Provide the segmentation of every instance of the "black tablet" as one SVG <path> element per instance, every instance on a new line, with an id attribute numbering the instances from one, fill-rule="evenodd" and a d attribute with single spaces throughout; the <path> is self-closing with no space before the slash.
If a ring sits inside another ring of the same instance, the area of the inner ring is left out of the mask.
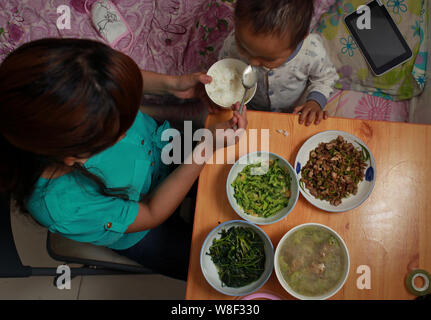
<path id="1" fill-rule="evenodd" d="M 366 4 L 367 8 L 360 8 L 344 18 L 344 22 L 372 70 L 375 75 L 381 75 L 399 65 L 412 57 L 412 52 L 387 10 L 380 0 L 375 0 Z"/>

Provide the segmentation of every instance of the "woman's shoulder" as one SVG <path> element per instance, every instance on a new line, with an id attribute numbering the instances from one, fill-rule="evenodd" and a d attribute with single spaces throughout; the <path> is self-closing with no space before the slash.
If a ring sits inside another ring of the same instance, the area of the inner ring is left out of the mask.
<path id="1" fill-rule="evenodd" d="M 46 227 L 52 232 L 61 234 L 66 237 L 78 241 L 89 242 L 94 244 L 107 246 L 113 244 L 121 238 L 128 227 L 135 219 L 139 209 L 139 205 L 136 201 L 126 200 L 116 197 L 103 195 L 98 192 L 93 192 L 78 184 L 78 186 L 69 185 L 67 191 L 54 182 L 44 190 L 36 189 L 34 193 L 27 203 L 27 208 L 30 213 L 38 222 Z"/>
<path id="2" fill-rule="evenodd" d="M 131 127 L 127 130 L 126 134 L 126 138 L 125 141 L 126 141 L 130 140 L 128 138 L 130 137 L 146 135 L 152 134 L 153 132 L 157 130 L 158 125 L 156 121 L 150 116 L 144 113 L 140 110 L 139 110 L 137 114 L 136 118 Z"/>
<path id="3" fill-rule="evenodd" d="M 98 199 L 97 194 L 93 185 L 86 182 L 81 181 L 71 173 L 52 179 L 39 178 L 31 195 L 26 202 L 26 207 L 33 217 L 41 223 L 47 226 L 57 221 L 67 219 L 73 216 L 79 208 L 88 206 L 89 201 L 93 198 L 93 201 Z"/>

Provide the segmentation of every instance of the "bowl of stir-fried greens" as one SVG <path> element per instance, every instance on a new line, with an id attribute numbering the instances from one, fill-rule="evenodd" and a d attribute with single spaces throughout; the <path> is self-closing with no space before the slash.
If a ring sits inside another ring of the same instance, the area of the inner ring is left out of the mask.
<path id="1" fill-rule="evenodd" d="M 299 184 L 294 170 L 287 160 L 280 156 L 271 152 L 258 151 L 244 155 L 233 165 L 229 173 L 226 186 L 228 201 L 236 213 L 242 218 L 256 224 L 263 225 L 275 223 L 286 217 L 292 210 L 296 204 L 299 194 Z"/>
<path id="2" fill-rule="evenodd" d="M 243 296 L 254 292 L 261 288 L 267 281 L 272 273 L 274 265 L 274 249 L 271 241 L 264 231 L 257 226 L 249 222 L 242 220 L 232 220 L 223 223 L 214 228 L 207 236 L 202 246 L 200 256 L 200 262 L 202 273 L 209 284 L 216 290 L 224 294 L 232 296 Z"/>
<path id="3" fill-rule="evenodd" d="M 364 202 L 372 192 L 376 179 L 376 164 L 372 154 L 364 142 L 352 134 L 341 131 L 331 130 L 319 133 L 309 138 L 300 148 L 295 161 L 295 167 L 298 177 L 301 194 L 313 205 L 328 212 L 344 212 L 355 208 Z"/>

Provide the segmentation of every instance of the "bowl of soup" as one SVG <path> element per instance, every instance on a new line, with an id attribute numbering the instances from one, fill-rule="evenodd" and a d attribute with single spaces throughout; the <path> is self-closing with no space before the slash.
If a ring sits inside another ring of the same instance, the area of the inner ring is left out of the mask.
<path id="1" fill-rule="evenodd" d="M 295 227 L 288 231 L 278 243 L 274 257 L 274 266 L 277 278 L 284 289 L 291 295 L 296 298 L 303 300 L 322 300 L 327 299 L 336 294 L 343 286 L 348 276 L 350 265 L 350 260 L 348 250 L 346 245 L 342 238 L 332 229 L 324 225 L 316 223 L 306 223 Z"/>

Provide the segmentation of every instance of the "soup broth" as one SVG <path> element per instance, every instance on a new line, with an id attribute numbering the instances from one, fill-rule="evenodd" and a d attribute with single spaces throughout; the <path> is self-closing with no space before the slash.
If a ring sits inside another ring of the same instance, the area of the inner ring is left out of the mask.
<path id="1" fill-rule="evenodd" d="M 342 246 L 329 230 L 315 226 L 309 226 L 298 230 L 288 237 L 282 245 L 279 257 L 279 266 L 284 279 L 293 290 L 298 293 L 305 296 L 319 296 L 332 290 L 340 281 L 345 271 L 345 254 Z"/>

